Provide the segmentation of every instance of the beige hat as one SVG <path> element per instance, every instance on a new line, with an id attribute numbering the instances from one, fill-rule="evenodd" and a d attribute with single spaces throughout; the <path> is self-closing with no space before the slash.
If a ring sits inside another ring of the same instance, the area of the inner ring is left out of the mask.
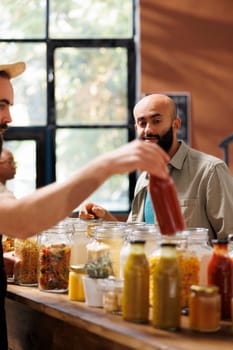
<path id="1" fill-rule="evenodd" d="M 13 78 L 19 75 L 25 71 L 26 66 L 24 62 L 15 62 L 17 63 L 7 64 L 0 64 L 0 71 L 4 71 L 11 77 L 9 78 Z"/>

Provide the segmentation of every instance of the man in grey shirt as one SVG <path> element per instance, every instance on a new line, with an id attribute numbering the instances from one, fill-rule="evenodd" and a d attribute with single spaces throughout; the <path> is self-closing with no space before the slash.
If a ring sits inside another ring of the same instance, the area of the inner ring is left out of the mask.
<path id="1" fill-rule="evenodd" d="M 218 238 L 225 239 L 228 234 L 233 232 L 233 222 L 232 218 L 233 210 L 233 177 L 227 165 L 221 160 L 215 157 L 193 149 L 183 142 L 177 139 L 177 131 L 180 127 L 181 121 L 177 114 L 176 106 L 173 100 L 165 95 L 159 94 L 153 94 L 145 97 L 138 102 L 134 108 L 135 128 L 139 138 L 147 142 L 156 143 L 162 147 L 168 154 L 170 158 L 168 165 L 169 171 L 175 183 L 178 196 L 183 216 L 187 227 L 204 227 L 209 229 L 209 239 Z M 153 223 L 155 220 L 148 192 L 148 174 L 144 171 L 140 176 L 137 182 L 128 221 Z M 92 203 L 86 203 L 80 211 L 80 218 L 86 218 L 101 217 L 105 220 L 117 220 L 108 211 Z"/>

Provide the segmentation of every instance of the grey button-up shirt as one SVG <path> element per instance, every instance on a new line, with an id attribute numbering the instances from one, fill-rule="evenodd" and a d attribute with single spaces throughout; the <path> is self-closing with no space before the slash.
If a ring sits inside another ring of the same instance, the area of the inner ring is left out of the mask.
<path id="1" fill-rule="evenodd" d="M 204 227 L 209 229 L 209 238 L 212 239 L 217 237 L 222 239 L 227 237 L 228 233 L 233 233 L 233 177 L 227 165 L 220 159 L 193 149 L 180 140 L 180 147 L 168 164 L 170 173 L 175 183 L 178 196 L 183 216 L 187 227 Z M 143 172 L 138 179 L 135 189 L 135 194 L 128 220 L 129 221 L 137 222 L 144 221 L 144 208 L 145 200 L 148 184 L 148 177 L 147 173 Z"/>

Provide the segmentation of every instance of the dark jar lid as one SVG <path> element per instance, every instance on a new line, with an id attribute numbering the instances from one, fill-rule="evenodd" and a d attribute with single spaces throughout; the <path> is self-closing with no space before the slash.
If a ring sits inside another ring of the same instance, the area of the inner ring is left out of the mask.
<path id="1" fill-rule="evenodd" d="M 212 244 L 225 245 L 226 245 L 228 244 L 228 240 L 226 239 L 215 239 L 211 240 Z"/>
<path id="2" fill-rule="evenodd" d="M 135 239 L 136 240 L 132 239 L 128 242 L 130 242 L 130 244 L 145 244 L 146 241 L 145 240 L 141 240 Z"/>

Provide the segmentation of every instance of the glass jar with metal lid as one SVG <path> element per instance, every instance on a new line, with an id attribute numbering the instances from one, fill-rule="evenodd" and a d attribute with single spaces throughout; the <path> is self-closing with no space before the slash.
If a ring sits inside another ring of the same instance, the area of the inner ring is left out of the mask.
<path id="1" fill-rule="evenodd" d="M 16 260 L 14 268 L 14 282 L 17 284 L 27 286 L 36 286 L 38 281 L 37 282 L 38 274 L 38 239 L 36 235 L 26 239 L 15 239 L 14 245 L 15 249 L 15 254 Z"/>
<path id="2" fill-rule="evenodd" d="M 125 232 L 124 231 L 124 225 L 120 225 L 116 224 L 117 225 L 105 225 L 97 226 L 94 231 L 94 236 L 96 243 L 90 244 L 88 248 L 90 253 L 91 252 L 90 248 L 92 247 L 92 253 L 94 253 L 93 248 L 100 252 L 103 250 L 104 252 L 109 251 L 113 269 L 114 276 L 119 279 L 120 271 L 120 252 L 122 247 L 124 243 Z M 90 261 L 91 254 L 88 254 L 88 258 Z"/>
<path id="3" fill-rule="evenodd" d="M 68 291 L 68 285 L 69 273 L 71 250 L 71 237 L 72 233 L 68 229 L 62 225 L 58 225 L 51 228 L 42 232 L 39 236 L 39 272 L 38 283 L 39 289 L 43 291 L 59 293 L 63 293 Z"/>
<path id="4" fill-rule="evenodd" d="M 190 287 L 189 304 L 189 324 L 191 329 L 202 332 L 214 332 L 220 329 L 221 308 L 221 298 L 218 292 L 218 287 L 214 285 L 205 286 L 199 285 L 193 285 Z"/>

